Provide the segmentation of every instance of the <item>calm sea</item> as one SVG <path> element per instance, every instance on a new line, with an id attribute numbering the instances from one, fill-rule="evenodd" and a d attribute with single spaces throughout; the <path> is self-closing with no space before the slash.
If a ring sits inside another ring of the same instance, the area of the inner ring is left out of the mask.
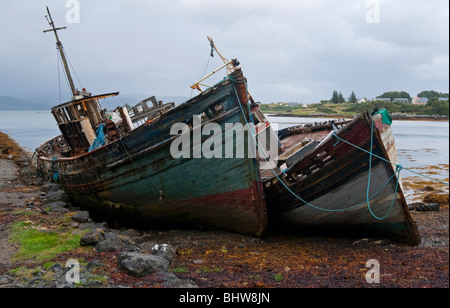
<path id="1" fill-rule="evenodd" d="M 392 126 L 395 136 L 400 162 L 404 167 L 418 170 L 427 166 L 435 165 L 449 164 L 449 122 L 419 121 L 394 121 Z M 47 140 L 60 134 L 55 121 L 49 111 L 0 111 L 0 131 L 8 134 L 22 146 L 32 152 L 36 148 Z M 311 118 L 294 118 L 274 117 L 268 116 L 269 120 L 280 129 L 295 125 L 308 123 L 321 122 L 329 119 Z M 448 170 L 438 176 L 441 178 L 449 178 Z"/>

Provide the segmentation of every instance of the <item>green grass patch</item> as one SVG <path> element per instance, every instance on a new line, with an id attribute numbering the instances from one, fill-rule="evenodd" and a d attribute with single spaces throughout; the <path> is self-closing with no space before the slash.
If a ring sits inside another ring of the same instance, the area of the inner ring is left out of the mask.
<path id="1" fill-rule="evenodd" d="M 13 214 L 14 215 L 19 216 L 17 215 L 30 216 L 34 214 L 34 212 L 33 211 L 27 210 L 16 210 L 18 211 L 14 211 Z"/>
<path id="2" fill-rule="evenodd" d="M 276 274 L 274 277 L 274 279 L 278 282 L 279 282 L 283 281 L 284 277 L 280 274 Z"/>
<path id="3" fill-rule="evenodd" d="M 171 272 L 176 273 L 186 273 L 188 271 L 186 265 L 182 264 L 184 265 L 180 265 L 179 267 L 172 269 L 170 269 Z"/>
<path id="4" fill-rule="evenodd" d="M 52 259 L 59 254 L 65 252 L 79 248 L 79 244 L 82 234 L 73 234 L 69 231 L 60 233 L 55 232 L 42 228 L 38 225 L 34 225 L 23 222 L 19 222 L 14 224 L 11 231 L 10 241 L 14 243 L 20 244 L 20 248 L 16 255 L 13 256 L 12 261 L 47 261 Z"/>

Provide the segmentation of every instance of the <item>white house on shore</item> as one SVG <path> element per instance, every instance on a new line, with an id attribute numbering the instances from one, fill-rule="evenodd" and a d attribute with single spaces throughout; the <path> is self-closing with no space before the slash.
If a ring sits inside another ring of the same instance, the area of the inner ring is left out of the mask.
<path id="1" fill-rule="evenodd" d="M 412 104 L 417 105 L 427 105 L 427 104 L 429 100 L 429 99 L 425 97 L 421 98 L 419 97 L 415 97 L 417 98 L 413 98 L 412 103 Z"/>
<path id="2" fill-rule="evenodd" d="M 357 100 L 357 102 L 358 104 L 362 104 L 367 102 L 367 99 L 365 98 L 361 98 Z"/>

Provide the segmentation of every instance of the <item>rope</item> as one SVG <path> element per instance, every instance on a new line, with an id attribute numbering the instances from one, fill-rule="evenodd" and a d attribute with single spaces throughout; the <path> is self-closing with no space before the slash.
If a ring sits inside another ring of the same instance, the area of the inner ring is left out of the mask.
<path id="1" fill-rule="evenodd" d="M 441 184 L 449 186 L 449 184 L 448 182 L 444 182 L 437 179 L 432 178 L 424 174 L 419 173 L 407 168 L 405 168 L 402 166 L 392 162 L 384 158 L 372 153 L 372 154 L 368 151 L 349 142 L 341 138 L 334 133 L 333 132 L 333 136 L 340 141 L 342 141 L 358 149 L 384 161 L 404 170 L 414 173 L 420 176 L 425 177 L 429 179 L 437 182 Z"/>
<path id="2" fill-rule="evenodd" d="M 378 220 L 383 220 L 388 217 L 392 209 L 395 202 L 395 197 L 397 193 L 398 189 L 400 176 L 400 171 L 404 168 L 400 165 L 398 165 L 395 173 L 379 188 L 375 194 L 369 197 L 370 193 L 370 182 L 372 162 L 372 156 L 379 158 L 392 164 L 393 163 L 389 161 L 372 153 L 372 146 L 370 152 L 367 151 L 359 147 L 354 146 L 370 154 L 370 162 L 369 181 L 367 191 L 367 196 L 366 201 L 349 207 L 344 209 L 334 210 L 327 209 L 316 206 L 310 203 L 303 199 L 290 189 L 282 180 L 274 170 L 273 168 L 270 168 L 272 172 L 282 185 L 296 198 L 305 204 L 315 209 L 326 212 L 342 212 L 350 210 L 358 207 L 366 203 L 367 203 L 370 213 Z M 384 187 L 397 175 L 396 187 L 393 198 L 391 206 L 388 212 L 385 216 L 381 218 L 376 216 L 373 212 L 370 206 L 370 200 L 380 193 Z M 245 115 L 239 96 L 235 87 L 234 88 L 235 92 L 239 105 L 241 111 L 247 126 L 255 143 L 258 148 L 258 150 L 268 165 L 270 165 L 265 154 L 261 153 L 261 149 L 256 141 L 256 137 L 253 133 Z M 239 79 L 231 76 L 227 77 L 232 81 L 238 83 L 247 83 L 243 77 Z M 373 121 L 372 124 L 372 136 L 371 143 L 373 146 Z M 269 160 L 273 163 L 273 162 L 269 156 Z M 347 142 L 339 137 L 340 140 Z M 337 137 L 335 133 L 332 135 Z"/>
<path id="3" fill-rule="evenodd" d="M 56 182 L 57 182 L 58 178 L 59 178 L 59 171 L 56 169 L 55 171 L 55 163 L 57 159 L 58 161 L 58 157 L 54 157 L 51 161 L 51 166 L 53 174 L 54 173 L 53 177 L 53 181 Z"/>
<path id="4" fill-rule="evenodd" d="M 373 217 L 377 219 L 378 220 L 384 220 L 390 213 L 393 207 L 395 199 L 395 197 L 397 194 L 399 183 L 400 176 L 400 172 L 403 168 L 399 165 L 397 165 L 397 167 L 396 171 L 393 175 L 397 174 L 396 189 L 395 187 L 394 197 L 392 201 L 391 206 L 388 211 L 386 215 L 381 218 L 376 215 L 372 210 L 370 203 L 370 197 L 369 199 L 370 189 L 371 176 L 372 168 L 373 146 L 374 136 L 374 122 L 372 118 L 371 129 L 371 143 L 370 148 L 369 169 L 368 182 L 366 194 L 368 208 Z"/>

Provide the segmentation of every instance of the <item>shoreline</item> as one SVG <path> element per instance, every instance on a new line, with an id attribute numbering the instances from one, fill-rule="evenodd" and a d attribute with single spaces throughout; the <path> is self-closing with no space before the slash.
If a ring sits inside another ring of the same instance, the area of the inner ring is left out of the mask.
<path id="1" fill-rule="evenodd" d="M 318 118 L 341 119 L 353 119 L 355 116 L 329 115 L 324 114 L 310 115 L 300 115 L 289 113 L 274 113 L 276 114 L 268 113 L 264 113 L 273 117 L 281 117 L 304 118 Z M 450 118 L 445 116 L 440 117 L 432 116 L 415 116 L 401 115 L 391 114 L 391 118 L 394 120 L 407 121 L 428 121 L 449 122 Z"/>
<path id="2" fill-rule="evenodd" d="M 106 223 L 89 221 L 82 223 L 74 221 L 73 216 L 81 210 L 68 207 L 65 211 L 49 211 L 45 200 L 51 195 L 42 189 L 48 185 L 21 172 L 27 166 L 26 161 L 20 163 L 15 156 L 21 157 L 20 146 L 10 139 L 0 138 L 0 147 L 5 150 L 5 144 L 16 144 L 18 153 L 9 152 L 6 158 L 0 156 L 0 170 L 2 175 L 18 173 L 3 180 L 0 176 L 0 287 L 75 287 L 55 280 L 56 273 L 70 259 L 82 260 L 83 277 L 89 277 L 77 287 L 86 288 L 96 287 L 103 288 L 128 287 L 133 288 L 170 288 L 184 286 L 204 288 L 397 288 L 449 288 L 449 211 L 448 202 L 435 212 L 411 212 L 422 236 L 422 244 L 413 247 L 381 238 L 369 238 L 358 235 L 343 235 L 333 232 L 287 234 L 271 229 L 262 239 L 216 230 L 134 230 L 130 229 L 122 230 L 110 229 Z M 34 229 L 41 230 L 44 234 L 81 235 L 88 231 L 81 229 L 83 225 L 102 234 L 118 238 L 128 244 L 110 252 L 101 252 L 91 246 L 83 247 L 76 243 L 73 249 L 43 260 L 35 259 L 17 259 L 17 253 L 21 251 L 22 242 L 11 242 L 11 233 L 19 226 L 25 230 Z M 156 244 L 169 244 L 175 251 L 172 262 L 167 272 L 158 272 L 140 277 L 124 272 L 118 263 L 121 255 L 132 252 L 148 254 L 143 248 Z M 381 283 L 369 284 L 365 279 L 367 271 L 366 262 L 373 259 L 378 260 L 382 268 Z M 419 183 L 416 191 L 424 189 L 424 185 Z"/>

